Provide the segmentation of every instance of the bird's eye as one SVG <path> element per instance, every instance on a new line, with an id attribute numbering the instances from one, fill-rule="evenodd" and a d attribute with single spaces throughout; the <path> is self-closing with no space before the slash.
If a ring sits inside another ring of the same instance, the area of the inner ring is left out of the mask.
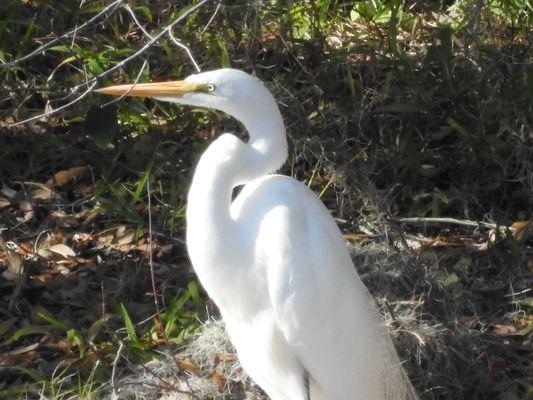
<path id="1" fill-rule="evenodd" d="M 207 92 L 213 92 L 215 89 L 215 85 L 213 84 L 207 84 L 206 87 Z"/>

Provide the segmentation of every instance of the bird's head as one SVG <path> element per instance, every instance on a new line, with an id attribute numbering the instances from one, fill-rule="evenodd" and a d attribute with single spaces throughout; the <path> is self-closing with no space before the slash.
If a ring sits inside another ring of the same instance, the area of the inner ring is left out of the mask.
<path id="1" fill-rule="evenodd" d="M 252 108 L 257 109 L 264 109 L 275 104 L 274 98 L 259 80 L 240 70 L 225 68 L 191 75 L 184 80 L 154 83 L 145 83 L 121 85 L 98 89 L 97 92 L 117 96 L 148 97 L 163 101 L 171 102 L 193 106 L 217 109 L 240 119 Z"/>

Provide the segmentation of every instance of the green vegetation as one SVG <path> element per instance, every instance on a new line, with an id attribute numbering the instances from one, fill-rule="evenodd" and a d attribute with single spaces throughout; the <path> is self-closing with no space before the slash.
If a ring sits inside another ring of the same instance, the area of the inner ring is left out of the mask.
<path id="1" fill-rule="evenodd" d="M 286 123 L 291 145 L 291 157 L 282 172 L 306 182 L 333 211 L 349 241 L 358 243 L 353 254 L 367 284 L 383 308 L 415 384 L 424 399 L 531 399 L 532 292 L 533 128 L 533 3 L 529 0 L 470 0 L 417 2 L 404 0 L 336 1 L 274 1 L 207 3 L 176 24 L 172 34 L 188 47 L 203 70 L 230 66 L 257 74 L 275 94 Z M 186 192 L 196 159 L 219 131 L 241 131 L 237 123 L 217 112 L 184 108 L 142 99 L 124 99 L 100 109 L 109 99 L 92 92 L 58 113 L 17 126 L 11 124 L 68 104 L 89 88 L 83 83 L 103 74 L 97 85 L 177 78 L 196 72 L 188 54 L 166 35 L 138 57 L 107 75 L 106 71 L 141 49 L 146 42 L 190 7 L 189 1 L 101 1 L 3 0 L 0 12 L 0 62 L 9 63 L 50 42 L 48 49 L 13 65 L 0 67 L 0 398 L 88 399 L 111 393 L 117 382 L 140 365 L 184 345 L 208 314 L 217 314 L 200 289 L 191 270 L 183 241 Z M 95 24 L 81 25 L 106 9 Z M 179 369 L 195 373 L 194 368 L 178 363 Z M 82 25 L 76 35 L 59 36 Z"/>

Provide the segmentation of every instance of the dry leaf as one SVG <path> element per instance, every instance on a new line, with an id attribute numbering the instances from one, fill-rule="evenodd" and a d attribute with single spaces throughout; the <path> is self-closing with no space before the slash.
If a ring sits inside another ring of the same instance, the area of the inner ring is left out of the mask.
<path id="1" fill-rule="evenodd" d="M 504 368 L 506 364 L 505 360 L 501 359 L 495 359 L 489 363 L 488 368 L 489 375 L 493 376 L 495 374 L 500 370 Z"/>
<path id="2" fill-rule="evenodd" d="M 81 215 L 79 216 L 84 218 L 82 225 L 87 225 L 93 221 L 102 211 L 102 207 L 100 206 L 96 206 L 94 207 L 79 214 Z"/>
<path id="3" fill-rule="evenodd" d="M 92 239 L 92 235 L 91 234 L 82 232 L 77 232 L 79 233 L 75 233 L 72 238 L 78 244 L 80 243 L 84 243 L 89 241 Z"/>
<path id="4" fill-rule="evenodd" d="M 50 251 L 60 255 L 64 257 L 64 258 L 77 256 L 76 255 L 76 253 L 68 246 L 62 243 L 51 246 L 48 250 Z"/>
<path id="5" fill-rule="evenodd" d="M 225 385 L 225 378 L 220 374 L 216 372 L 213 372 L 210 377 L 212 382 L 217 388 L 221 393 L 224 389 Z"/>
<path id="6" fill-rule="evenodd" d="M 113 241 L 114 237 L 112 234 L 106 234 L 98 236 L 98 243 L 102 245 L 107 245 L 111 243 Z"/>
<path id="7" fill-rule="evenodd" d="M 9 198 L 14 198 L 17 193 L 16 191 L 12 189 L 7 186 L 4 185 L 2 189 L 0 191 L 2 194 Z"/>
<path id="8" fill-rule="evenodd" d="M 200 370 L 195 364 L 188 360 L 176 359 L 176 363 L 179 368 L 185 371 L 191 372 L 197 375 L 201 372 Z"/>
<path id="9" fill-rule="evenodd" d="M 492 331 L 497 335 L 503 335 L 503 336 L 512 334 L 516 332 L 516 327 L 512 325 L 502 325 L 496 324 L 491 326 Z"/>
<path id="10" fill-rule="evenodd" d="M 23 253 L 23 255 L 25 255 L 33 253 L 33 247 L 31 244 L 24 242 L 20 242 L 19 245 L 19 254 Z"/>
<path id="11" fill-rule="evenodd" d="M 527 233 L 533 233 L 533 220 L 528 220 L 526 221 L 518 221 L 514 222 L 511 226 L 511 230 L 514 237 L 519 240 L 522 240 Z"/>
<path id="12" fill-rule="evenodd" d="M 50 234 L 47 234 L 42 236 L 38 243 L 35 243 L 35 246 L 37 246 L 37 254 L 42 257 L 44 258 L 48 258 L 52 257 L 52 252 L 48 250 L 51 244 L 54 239 L 54 235 Z"/>
<path id="13" fill-rule="evenodd" d="M 221 361 L 225 361 L 232 362 L 236 361 L 237 358 L 236 355 L 232 354 L 222 353 L 217 353 L 214 358 L 215 359 L 215 363 L 217 363 Z"/>
<path id="14" fill-rule="evenodd" d="M 122 225 L 117 228 L 115 233 L 116 237 L 122 237 L 124 235 L 126 230 L 126 226 Z"/>
<path id="15" fill-rule="evenodd" d="M 52 279 L 54 276 L 54 274 L 50 273 L 39 273 L 39 274 L 34 276 L 32 279 L 43 283 L 48 281 Z"/>
<path id="16" fill-rule="evenodd" d="M 18 278 L 23 272 L 23 258 L 19 254 L 15 253 L 9 253 L 4 261 L 7 265 L 7 270 L 2 273 L 3 277 L 8 280 L 14 280 Z"/>
<path id="17" fill-rule="evenodd" d="M 26 346 L 20 347 L 19 347 L 15 349 L 8 352 L 8 353 L 10 356 L 19 355 L 26 353 L 27 353 L 36 349 L 39 347 L 39 343 L 34 343 Z"/>
<path id="18" fill-rule="evenodd" d="M 75 178 L 85 172 L 89 167 L 87 166 L 80 167 L 75 167 L 57 172 L 53 177 L 46 182 L 47 185 L 52 186 L 60 186 Z"/>
<path id="19" fill-rule="evenodd" d="M 8 271 L 15 274 L 22 274 L 23 259 L 19 254 L 15 253 L 10 253 L 7 257 L 8 267 Z"/>
<path id="20" fill-rule="evenodd" d="M 45 241 L 41 244 L 41 242 L 39 246 L 37 249 L 37 253 L 39 256 L 44 258 L 47 259 L 51 257 L 53 253 L 52 252 L 48 250 L 49 244 L 49 240 Z"/>
<path id="21" fill-rule="evenodd" d="M 135 246 L 134 249 L 142 252 L 149 253 L 151 248 L 150 243 L 143 243 L 145 244 Z"/>
<path id="22" fill-rule="evenodd" d="M 345 240 L 346 240 L 353 243 L 361 243 L 369 239 L 369 235 L 365 234 L 360 234 L 354 233 L 356 234 L 345 234 L 343 235 Z"/>
<path id="23" fill-rule="evenodd" d="M 33 205 L 28 201 L 24 200 L 19 203 L 19 208 L 20 210 L 25 212 L 29 212 L 33 210 Z"/>
<path id="24" fill-rule="evenodd" d="M 35 362 L 38 354 L 37 351 L 32 350 L 21 354 L 12 355 L 10 354 L 0 354 L 0 367 L 17 367 L 29 363 L 30 365 Z"/>
<path id="25" fill-rule="evenodd" d="M 0 197 L 0 209 L 4 208 L 10 205 L 10 203 L 7 199 L 3 198 Z"/>
<path id="26" fill-rule="evenodd" d="M 23 184 L 33 187 L 37 188 L 36 189 L 32 191 L 32 198 L 37 199 L 46 200 L 57 197 L 55 192 L 46 184 L 35 182 L 27 181 Z"/>
<path id="27" fill-rule="evenodd" d="M 54 263 L 57 266 L 70 266 L 75 265 L 78 263 L 77 259 L 71 258 L 64 258 L 66 259 L 59 260 Z"/>
<path id="28" fill-rule="evenodd" d="M 114 247 L 114 248 L 121 252 L 125 253 L 129 253 L 131 250 L 135 249 L 135 246 L 130 244 L 125 244 L 127 245 L 115 246 Z"/>
<path id="29" fill-rule="evenodd" d="M 134 238 L 134 234 L 135 233 L 131 232 L 120 237 L 117 242 L 117 245 L 120 246 L 128 244 L 130 244 Z"/>
<path id="30" fill-rule="evenodd" d="M 477 317 L 475 316 L 462 316 L 458 318 L 458 322 L 462 325 L 470 328 L 471 327 L 477 322 Z"/>
<path id="31" fill-rule="evenodd" d="M 54 198 L 55 196 L 54 191 L 47 187 L 42 187 L 32 191 L 32 198 L 34 199 L 47 200 Z"/>
<path id="32" fill-rule="evenodd" d="M 64 213 L 66 212 L 60 211 L 54 211 L 50 213 L 50 216 L 53 217 L 57 225 L 64 228 L 68 228 L 79 225 L 79 221 L 76 217 L 75 215 Z"/>

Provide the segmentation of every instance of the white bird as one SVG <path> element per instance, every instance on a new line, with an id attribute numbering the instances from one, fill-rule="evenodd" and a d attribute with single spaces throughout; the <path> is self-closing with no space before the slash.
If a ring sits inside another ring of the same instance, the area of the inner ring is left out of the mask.
<path id="1" fill-rule="evenodd" d="M 183 81 L 113 86 L 98 90 L 104 94 L 150 97 L 164 101 L 220 110 L 241 122 L 250 136 L 247 144 L 230 133 L 221 134 L 203 153 L 196 168 L 188 196 L 187 217 L 187 246 L 194 269 L 208 294 L 217 304 L 242 366 L 255 382 L 274 400 L 404 400 L 417 398 L 366 288 L 357 274 L 341 233 L 328 210 L 310 189 L 290 177 L 271 174 L 281 167 L 287 157 L 287 143 L 284 123 L 275 99 L 259 80 L 239 70 L 221 69 L 189 76 Z M 233 190 L 240 185 L 245 186 L 232 202 Z"/>

